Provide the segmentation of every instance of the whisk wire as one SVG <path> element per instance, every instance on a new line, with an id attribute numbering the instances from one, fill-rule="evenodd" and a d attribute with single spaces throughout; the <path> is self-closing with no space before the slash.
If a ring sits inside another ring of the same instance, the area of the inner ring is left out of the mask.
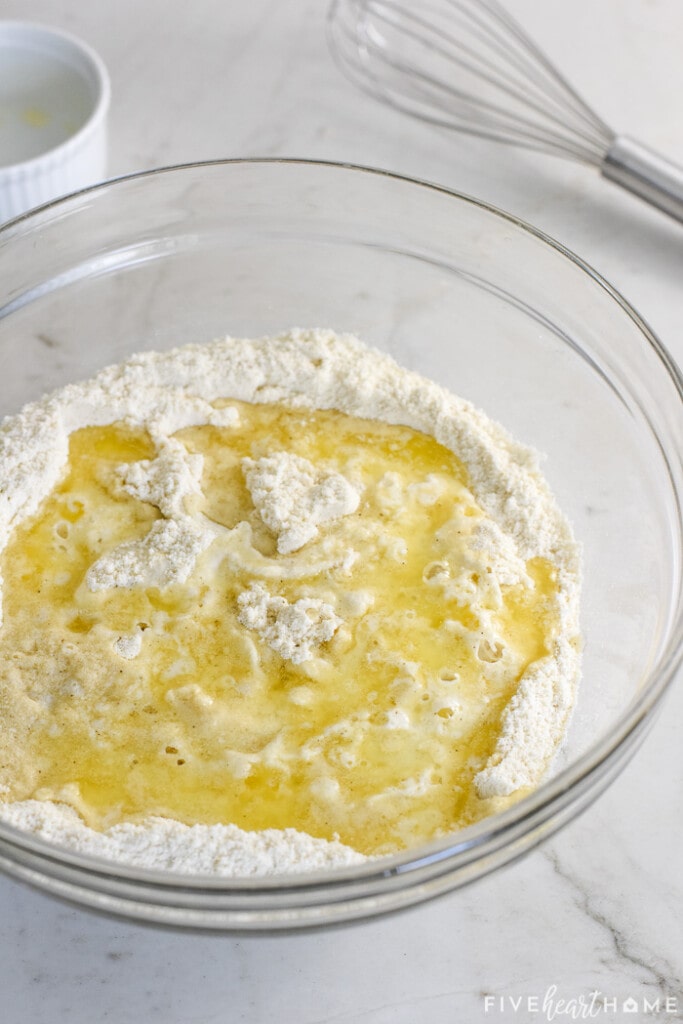
<path id="1" fill-rule="evenodd" d="M 395 107 L 442 126 L 510 144 L 521 144 L 538 151 L 560 154 L 592 164 L 600 163 L 614 135 L 556 70 L 496 0 L 427 0 L 416 9 L 399 0 L 337 0 L 334 29 L 338 58 L 354 80 Z"/>
<path id="2" fill-rule="evenodd" d="M 564 82 L 559 82 L 540 52 L 523 36 L 519 37 L 519 47 L 524 52 L 518 53 L 508 45 L 501 58 L 514 67 L 520 74 L 519 82 L 522 93 L 532 88 L 542 108 L 547 104 L 551 105 L 566 118 L 568 108 L 592 131 L 599 126 L 595 116 L 578 95 L 571 91 Z M 509 18 L 510 24 L 508 31 L 513 32 L 514 22 Z M 454 6 L 460 6 L 456 0 L 452 0 Z"/>
<path id="3" fill-rule="evenodd" d="M 400 5 L 394 5 L 386 10 L 380 0 L 379 4 L 372 1 L 371 6 L 379 18 L 395 26 L 397 22 L 389 13 L 392 8 L 410 23 L 424 31 L 424 36 L 415 35 L 415 42 L 424 46 L 430 57 L 438 53 L 446 61 L 460 66 L 477 78 L 487 83 L 506 98 L 513 96 L 524 106 L 534 111 L 563 130 L 566 125 L 566 112 L 562 115 L 559 110 L 554 114 L 542 100 L 533 99 L 515 78 L 482 54 L 475 51 L 450 33 L 439 33 L 434 25 L 424 18 Z M 428 77 L 432 83 L 447 89 L 451 96 L 457 95 L 466 102 L 471 102 L 471 97 L 434 77 L 420 72 L 420 78 Z M 478 107 L 485 107 L 490 113 L 495 111 L 508 125 L 509 112 L 497 105 L 478 99 Z M 492 44 L 488 32 L 489 27 L 484 23 L 476 35 L 486 45 Z M 500 57 L 506 59 L 507 55 L 494 37 L 493 44 Z M 533 129 L 533 122 L 518 115 L 518 122 Z M 556 140 L 567 137 L 561 132 L 555 135 Z M 455 3 L 456 9 L 462 5 Z"/>
<path id="4" fill-rule="evenodd" d="M 522 93 L 508 74 L 501 83 L 501 72 L 488 60 L 475 63 L 469 59 L 470 53 L 477 57 L 476 52 L 449 33 L 439 33 L 429 21 L 400 4 L 371 0 L 366 8 L 376 16 L 366 27 L 364 52 L 369 65 L 373 58 L 371 47 L 378 51 L 386 66 L 398 73 L 390 93 L 380 84 L 382 95 L 395 105 L 408 109 L 418 100 L 427 106 L 419 114 L 435 123 L 455 127 L 473 134 L 514 142 L 514 136 L 523 133 L 526 144 L 547 151 L 549 143 L 576 158 L 578 148 L 574 139 L 566 130 L 566 118 L 553 113 Z M 494 102 L 453 86 L 444 74 L 439 78 L 424 68 L 433 66 L 435 56 L 440 56 L 446 64 L 452 64 L 492 90 Z M 425 65 L 406 64 L 396 46 L 387 41 L 378 28 L 383 24 L 404 33 L 407 25 L 411 32 L 411 42 L 416 44 L 420 53 L 424 49 Z M 534 112 L 546 122 L 542 132 L 535 121 L 522 113 L 514 113 L 497 103 L 499 93 L 505 99 L 516 98 L 522 110 Z M 434 116 L 434 105 L 443 116 Z"/>
<path id="5" fill-rule="evenodd" d="M 524 131 L 524 123 L 519 117 L 506 119 L 501 116 L 488 118 L 489 126 L 485 125 L 485 106 L 479 103 L 477 114 L 480 123 L 458 121 L 450 115 L 439 117 L 432 113 L 421 115 L 426 119 L 442 127 L 455 128 L 468 134 L 516 145 L 523 139 L 526 146 L 542 152 L 548 152 L 552 142 L 554 151 L 559 151 L 573 157 L 582 154 L 571 139 L 552 132 L 547 128 L 542 132 L 534 129 L 530 122 L 528 129 Z M 422 87 L 418 80 L 415 84 L 415 97 L 434 107 L 435 102 L 433 93 Z M 451 89 L 446 92 L 450 99 L 464 96 L 456 90 Z M 435 84 L 433 79 L 417 74 L 427 86 Z M 395 96 L 388 98 L 392 105 L 404 109 L 400 103 L 395 103 Z M 590 154 L 586 149 L 584 159 L 590 159 Z M 401 65 L 395 62 L 394 67 L 400 70 Z M 442 88 L 442 83 L 436 82 L 437 87 Z"/>
<path id="6" fill-rule="evenodd" d="M 615 135 L 609 127 L 586 102 L 573 86 L 526 33 L 516 20 L 495 0 L 479 0 L 481 6 L 487 9 L 494 18 L 498 19 L 515 39 L 521 48 L 526 51 L 531 61 L 527 68 L 527 73 L 533 72 L 537 66 L 543 67 L 546 75 L 545 80 L 548 89 L 556 90 L 561 102 L 570 104 L 577 114 L 584 120 L 586 124 L 594 129 L 600 138 L 609 140 Z M 451 4 L 459 6 L 458 0 L 448 0 Z"/>
<path id="7" fill-rule="evenodd" d="M 459 51 L 468 56 L 469 60 L 463 62 L 462 66 L 476 74 L 484 73 L 475 65 L 477 61 L 492 73 L 486 77 L 496 84 L 494 76 L 498 76 L 501 83 L 507 82 L 518 96 L 520 81 L 502 69 L 501 64 L 496 62 L 495 57 L 510 64 L 515 69 L 511 54 L 505 51 L 504 43 L 498 39 L 492 27 L 479 19 L 474 20 L 472 25 L 465 25 L 471 34 L 483 44 L 493 51 L 494 58 L 490 59 L 468 46 L 451 33 L 437 32 L 436 26 L 430 24 L 423 18 L 416 17 L 414 13 L 401 8 L 401 13 L 418 24 L 427 32 L 432 32 L 437 40 L 442 39 L 447 41 L 455 51 Z M 457 65 L 457 58 L 454 53 L 448 54 L 443 45 L 437 44 L 439 51 L 448 59 Z M 462 5 L 454 1 L 453 6 L 456 13 L 460 12 Z M 373 9 L 380 9 L 381 1 L 372 5 Z M 427 41 L 416 36 L 417 43 Z"/>

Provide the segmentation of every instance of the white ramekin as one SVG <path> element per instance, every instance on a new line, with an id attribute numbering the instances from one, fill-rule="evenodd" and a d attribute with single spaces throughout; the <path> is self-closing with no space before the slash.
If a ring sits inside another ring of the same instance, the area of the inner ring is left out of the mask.
<path id="1" fill-rule="evenodd" d="M 106 163 L 106 123 L 110 97 L 109 77 L 101 59 L 89 46 L 70 34 L 47 26 L 17 21 L 0 21 L 0 223 L 52 199 L 96 182 L 104 178 Z"/>

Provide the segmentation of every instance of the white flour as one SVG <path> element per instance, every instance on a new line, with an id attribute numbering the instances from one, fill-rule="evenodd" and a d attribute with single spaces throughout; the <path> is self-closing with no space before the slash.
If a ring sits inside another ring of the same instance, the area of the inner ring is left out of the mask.
<path id="1" fill-rule="evenodd" d="M 340 843 L 318 839 L 292 829 L 246 832 L 233 825 L 186 825 L 169 819 L 151 818 L 143 824 L 119 824 L 102 833 L 89 829 L 70 806 L 30 800 L 1 806 L 3 820 L 12 825 L 33 832 L 50 841 L 80 852 L 149 869 L 175 872 L 235 876 L 261 876 L 279 873 L 321 869 L 361 863 L 368 858 Z"/>
<path id="2" fill-rule="evenodd" d="M 155 522 L 147 535 L 140 540 L 124 543 L 99 559 L 89 570 L 86 577 L 87 586 L 92 591 L 114 588 L 128 588 L 138 586 L 163 588 L 175 583 L 181 583 L 188 579 L 199 555 L 211 542 L 213 535 L 210 531 L 199 528 L 190 520 L 162 519 Z"/>
<path id="3" fill-rule="evenodd" d="M 277 549 L 280 554 L 292 553 L 317 536 L 319 525 L 355 512 L 358 507 L 360 495 L 343 475 L 336 473 L 322 474 L 306 459 L 284 451 L 257 460 L 243 459 L 242 465 L 251 498 L 263 521 L 277 537 Z"/>
<path id="4" fill-rule="evenodd" d="M 141 540 L 120 545 L 93 564 L 86 580 L 89 589 L 160 585 L 188 579 L 199 554 L 213 542 L 217 528 L 185 511 L 184 498 L 198 491 L 202 457 L 190 455 L 168 435 L 183 427 L 200 424 L 227 426 L 236 421 L 236 409 L 212 407 L 211 401 L 227 398 L 337 409 L 352 415 L 406 425 L 433 436 L 457 454 L 467 468 L 473 494 L 500 532 L 501 571 L 519 581 L 528 558 L 546 557 L 558 568 L 561 626 L 552 653 L 531 665 L 503 716 L 502 735 L 490 760 L 474 781 L 482 798 L 508 795 L 521 786 L 536 784 L 564 733 L 573 703 L 578 672 L 578 553 L 570 531 L 538 469 L 536 455 L 469 404 L 350 337 L 329 332 L 295 330 L 277 339 L 227 340 L 160 353 L 147 351 L 82 383 L 67 386 L 5 420 L 0 433 L 0 551 L 16 525 L 34 512 L 60 479 L 68 457 L 68 436 L 76 428 L 119 421 L 148 429 L 157 447 L 157 457 L 124 468 L 119 482 L 126 492 L 157 505 L 162 515 Z M 315 839 L 292 830 L 247 833 L 233 826 L 188 826 L 158 818 L 137 825 L 119 825 L 100 835 L 85 826 L 69 807 L 26 800 L 0 806 L 0 814 L 8 822 L 75 849 L 147 867 L 237 875 L 257 875 L 350 863 L 364 859 L 346 846 Z M 279 552 L 293 552 L 316 534 L 321 523 L 354 511 L 360 495 L 339 473 L 320 477 L 305 459 L 275 457 L 245 461 L 245 474 L 254 503 L 278 539 Z M 332 635 L 341 621 L 324 602 L 306 609 L 271 596 L 260 584 L 241 595 L 242 624 L 257 631 L 272 648 L 293 661 L 305 660 L 319 641 Z M 142 640 L 137 634 L 117 640 L 120 657 L 134 658 Z M 241 531 L 237 528 L 228 557 L 239 558 Z M 425 483 L 419 499 L 427 504 L 438 499 Z M 392 504 L 392 480 L 386 480 L 386 502 Z"/>
<path id="5" fill-rule="evenodd" d="M 95 591 L 117 587 L 125 588 L 137 586 L 164 587 L 187 580 L 195 565 L 198 557 L 214 539 L 216 531 L 207 521 L 194 518 L 185 511 L 184 502 L 187 496 L 200 493 L 203 456 L 189 454 L 182 444 L 170 437 L 159 441 L 159 455 L 154 459 L 125 464 L 119 471 L 122 489 L 140 500 L 156 505 L 165 518 L 153 524 L 148 534 L 140 540 L 123 544 L 98 560 L 88 571 L 86 582 L 89 589 Z"/>
<path id="6" fill-rule="evenodd" d="M 255 630 L 261 638 L 266 643 L 284 659 L 298 665 L 310 659 L 315 646 L 330 640 L 342 622 L 330 604 L 317 599 L 303 598 L 291 603 L 281 596 L 271 596 L 262 584 L 255 583 L 237 599 L 240 610 L 239 622 L 247 628 Z"/>

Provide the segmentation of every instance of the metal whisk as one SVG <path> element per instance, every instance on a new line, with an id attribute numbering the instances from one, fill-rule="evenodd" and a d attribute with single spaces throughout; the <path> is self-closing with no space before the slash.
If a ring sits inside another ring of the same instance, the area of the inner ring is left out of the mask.
<path id="1" fill-rule="evenodd" d="M 394 107 L 434 124 L 498 141 L 573 159 L 597 167 L 605 178 L 614 181 L 675 218 L 683 222 L 683 169 L 629 137 L 617 135 L 594 113 L 511 16 L 494 0 L 335 0 L 328 21 L 330 45 L 343 71 L 361 87 Z"/>

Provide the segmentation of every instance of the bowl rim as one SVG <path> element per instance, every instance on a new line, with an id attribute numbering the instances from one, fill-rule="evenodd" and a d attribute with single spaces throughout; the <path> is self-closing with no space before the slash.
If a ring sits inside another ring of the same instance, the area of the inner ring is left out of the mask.
<path id="1" fill-rule="evenodd" d="M 145 884 L 160 893 L 186 891 L 240 896 L 285 893 L 313 894 L 341 890 L 347 885 L 408 876 L 455 866 L 452 861 L 467 863 L 477 856 L 483 857 L 505 845 L 506 837 L 520 838 L 562 805 L 562 797 L 606 773 L 620 751 L 624 754 L 639 741 L 683 660 L 683 602 L 678 578 L 678 610 L 671 623 L 668 640 L 655 665 L 643 676 L 641 693 L 619 717 L 611 733 L 591 745 L 588 750 L 511 807 L 447 837 L 389 856 L 372 858 L 351 866 L 259 876 L 224 876 L 213 874 L 194 874 L 144 868 L 70 850 L 0 820 L 0 842 L 20 848 L 58 866 L 83 871 L 102 880 Z M 53 208 L 60 208 L 81 197 L 94 196 L 116 185 L 206 168 L 261 165 L 314 168 L 363 174 L 391 180 L 430 191 L 469 205 L 510 224 L 573 263 L 607 294 L 633 323 L 665 371 L 683 405 L 683 375 L 676 362 L 643 317 L 597 270 L 558 240 L 519 217 L 475 197 L 427 180 L 352 162 L 290 157 L 241 157 L 181 163 L 118 175 L 37 206 L 0 225 L 0 246 L 7 235 Z M 682 495 L 672 486 L 680 513 Z"/>

